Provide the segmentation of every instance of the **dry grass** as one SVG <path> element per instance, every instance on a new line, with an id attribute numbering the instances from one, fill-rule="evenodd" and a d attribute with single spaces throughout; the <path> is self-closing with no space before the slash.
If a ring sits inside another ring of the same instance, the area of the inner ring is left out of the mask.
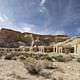
<path id="1" fill-rule="evenodd" d="M 80 64 L 80 58 L 77 58 L 77 62 L 79 62 Z"/>
<path id="2" fill-rule="evenodd" d="M 75 58 L 69 55 L 65 56 L 61 55 L 58 56 L 56 56 L 55 59 L 56 61 L 61 62 L 65 62 L 72 61 L 73 58 Z"/>
<path id="3" fill-rule="evenodd" d="M 49 61 L 45 60 L 37 60 L 33 58 L 27 58 L 25 62 L 24 61 L 25 66 L 29 72 L 29 73 L 34 74 L 39 74 L 39 72 L 48 67 L 49 63 Z"/>

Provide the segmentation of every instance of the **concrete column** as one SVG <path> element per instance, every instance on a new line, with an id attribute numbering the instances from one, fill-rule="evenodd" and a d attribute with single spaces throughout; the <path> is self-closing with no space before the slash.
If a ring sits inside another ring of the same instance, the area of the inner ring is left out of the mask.
<path id="1" fill-rule="evenodd" d="M 42 52 L 42 47 L 40 45 L 39 51 Z"/>
<path id="2" fill-rule="evenodd" d="M 7 52 L 7 48 L 5 48 L 5 52 Z"/>
<path id="3" fill-rule="evenodd" d="M 44 51 L 44 45 L 43 47 L 43 53 Z"/>
<path id="4" fill-rule="evenodd" d="M 37 47 L 39 48 L 39 52 L 42 52 L 42 46 Z"/>
<path id="5" fill-rule="evenodd" d="M 32 47 L 30 47 L 29 51 L 32 52 Z"/>
<path id="6" fill-rule="evenodd" d="M 77 45 L 74 45 L 74 54 L 77 54 Z"/>
<path id="7" fill-rule="evenodd" d="M 60 54 L 61 53 L 60 46 L 58 49 L 58 53 Z"/>
<path id="8" fill-rule="evenodd" d="M 58 47 L 56 47 L 56 53 L 58 53 Z"/>
<path id="9" fill-rule="evenodd" d="M 38 47 L 39 51 L 40 53 L 40 47 Z"/>
<path id="10" fill-rule="evenodd" d="M 41 52 L 44 52 L 44 46 L 41 46 Z"/>
<path id="11" fill-rule="evenodd" d="M 63 53 L 63 48 L 61 46 L 61 53 Z"/>
<path id="12" fill-rule="evenodd" d="M 41 51 L 43 52 L 43 47 L 42 45 Z"/>
<path id="13" fill-rule="evenodd" d="M 54 47 L 54 51 L 56 54 L 56 47 Z"/>
<path id="14" fill-rule="evenodd" d="M 56 47 L 54 47 L 54 51 L 56 54 Z"/>
<path id="15" fill-rule="evenodd" d="M 26 52 L 24 50 L 26 49 L 24 48 L 23 47 L 23 52 Z"/>
<path id="16" fill-rule="evenodd" d="M 62 47 L 59 48 L 59 53 L 62 54 Z"/>
<path id="17" fill-rule="evenodd" d="M 62 53 L 60 51 L 60 47 L 58 47 L 57 52 L 58 54 Z"/>
<path id="18" fill-rule="evenodd" d="M 42 52 L 42 47 L 40 45 L 40 52 Z"/>
<path id="19" fill-rule="evenodd" d="M 55 47 L 53 47 L 53 52 L 55 52 Z"/>

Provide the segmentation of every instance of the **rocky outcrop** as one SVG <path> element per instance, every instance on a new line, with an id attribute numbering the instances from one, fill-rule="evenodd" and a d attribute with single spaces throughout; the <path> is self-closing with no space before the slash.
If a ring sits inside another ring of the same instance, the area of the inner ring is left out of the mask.
<path id="1" fill-rule="evenodd" d="M 23 40 L 23 36 L 22 33 L 18 32 L 19 31 L 15 31 L 8 29 L 2 28 L 0 31 L 0 47 L 18 47 L 19 46 L 18 41 L 22 41 Z"/>
<path id="2" fill-rule="evenodd" d="M 70 38 L 66 35 L 43 35 L 31 33 L 23 33 L 23 34 L 26 38 L 31 37 L 35 40 L 37 39 L 44 42 L 45 43 L 49 45 L 51 42 L 61 42 L 66 40 Z"/>
<path id="3" fill-rule="evenodd" d="M 0 47 L 20 47 L 18 46 L 25 44 L 23 45 L 30 46 L 32 41 L 33 40 L 34 40 L 38 39 L 46 43 L 47 44 L 48 44 L 54 41 L 55 42 L 60 42 L 65 40 L 69 38 L 68 36 L 64 35 L 42 35 L 31 33 L 25 32 L 27 33 L 22 33 L 18 31 L 15 31 L 10 29 L 2 28 L 0 31 Z"/>

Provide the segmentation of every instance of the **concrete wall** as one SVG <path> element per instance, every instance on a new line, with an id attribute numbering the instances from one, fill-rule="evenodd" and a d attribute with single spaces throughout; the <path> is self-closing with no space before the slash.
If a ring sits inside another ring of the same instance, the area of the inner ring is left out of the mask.
<path id="1" fill-rule="evenodd" d="M 77 54 L 80 54 L 80 44 L 78 44 L 77 47 Z"/>

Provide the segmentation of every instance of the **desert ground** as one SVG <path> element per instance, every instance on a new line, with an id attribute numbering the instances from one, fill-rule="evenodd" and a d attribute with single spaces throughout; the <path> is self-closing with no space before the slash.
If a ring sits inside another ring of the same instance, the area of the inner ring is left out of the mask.
<path id="1" fill-rule="evenodd" d="M 25 54 L 27 55 L 22 54 L 18 55 L 12 54 L 5 54 L 5 55 L 0 57 L 0 80 L 80 80 L 80 55 L 51 55 L 53 56 L 48 55 L 44 55 L 40 54 L 41 55 L 36 55 L 30 54 L 32 55 Z"/>

